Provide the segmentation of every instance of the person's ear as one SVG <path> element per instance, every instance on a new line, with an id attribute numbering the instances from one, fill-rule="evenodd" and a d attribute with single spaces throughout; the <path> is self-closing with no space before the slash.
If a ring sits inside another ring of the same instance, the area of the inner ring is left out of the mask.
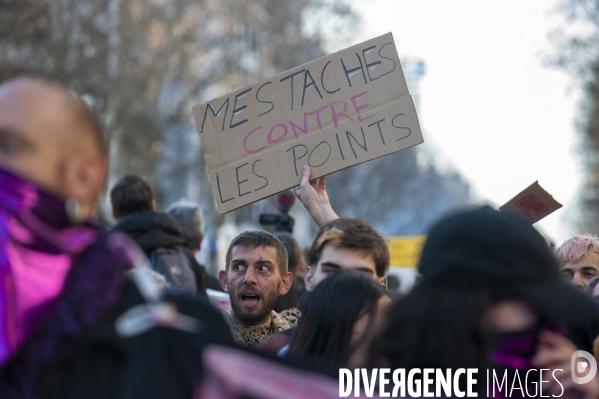
<path id="1" fill-rule="evenodd" d="M 68 199 L 76 202 L 79 209 L 80 216 L 85 219 L 91 219 L 94 215 L 99 199 L 99 195 L 103 188 L 107 169 L 107 162 L 104 156 L 95 154 L 76 158 L 69 162 L 65 175 L 65 193 Z"/>
<path id="2" fill-rule="evenodd" d="M 157 205 L 155 200 L 152 200 L 151 209 L 151 211 L 156 211 L 157 209 Z"/>
<path id="3" fill-rule="evenodd" d="M 384 276 L 378 279 L 379 284 L 380 284 L 386 288 L 387 288 L 386 279 Z"/>
<path id="4" fill-rule="evenodd" d="M 219 281 L 221 285 L 221 286 L 225 292 L 229 292 L 228 282 L 227 275 L 226 271 L 222 270 L 220 270 L 218 275 Z"/>
<path id="5" fill-rule="evenodd" d="M 112 215 L 115 220 L 118 221 L 120 220 L 120 218 L 114 208 L 112 208 Z"/>
<path id="6" fill-rule="evenodd" d="M 314 284 L 314 270 L 313 266 L 308 265 L 306 269 L 305 280 L 305 287 L 308 292 L 312 291 L 314 287 L 313 282 Z"/>
<path id="7" fill-rule="evenodd" d="M 287 272 L 283 277 L 282 279 L 282 283 L 279 290 L 279 295 L 284 295 L 288 292 L 291 287 L 293 279 L 293 275 L 291 272 Z"/>

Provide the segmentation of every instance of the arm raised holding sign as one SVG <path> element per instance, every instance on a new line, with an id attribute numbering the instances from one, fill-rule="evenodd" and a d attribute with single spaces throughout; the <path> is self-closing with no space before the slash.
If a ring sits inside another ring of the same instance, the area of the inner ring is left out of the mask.
<path id="1" fill-rule="evenodd" d="M 318 179 L 310 180 L 311 174 L 311 168 L 306 164 L 303 169 L 303 173 L 301 183 L 299 186 L 294 187 L 294 192 L 296 196 L 302 203 L 308 211 L 319 228 L 326 223 L 339 218 L 332 208 L 330 204 L 326 188 L 326 175 Z"/>

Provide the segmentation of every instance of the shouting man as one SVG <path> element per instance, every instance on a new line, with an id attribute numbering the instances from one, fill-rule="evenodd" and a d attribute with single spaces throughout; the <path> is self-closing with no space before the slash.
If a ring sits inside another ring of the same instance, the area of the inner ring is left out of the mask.
<path id="1" fill-rule="evenodd" d="M 264 338 L 274 333 L 288 329 L 296 325 L 300 316 L 300 312 L 294 308 L 285 311 L 278 314 L 273 310 L 279 295 L 285 295 L 291 287 L 292 275 L 288 270 L 288 257 L 285 247 L 275 236 L 265 231 L 247 231 L 236 237 L 231 243 L 226 254 L 226 269 L 219 272 L 219 279 L 224 290 L 229 293 L 232 310 L 223 310 L 232 327 L 235 339 L 240 344 L 246 346 L 254 346 Z"/>

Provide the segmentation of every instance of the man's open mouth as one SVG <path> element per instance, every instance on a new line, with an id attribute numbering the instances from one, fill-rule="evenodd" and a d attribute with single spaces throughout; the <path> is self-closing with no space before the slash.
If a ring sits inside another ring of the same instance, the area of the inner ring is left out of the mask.
<path id="1" fill-rule="evenodd" d="M 258 305 L 261 299 L 260 296 L 254 294 L 246 293 L 247 294 L 242 294 L 241 297 L 242 302 L 245 307 L 253 307 Z"/>

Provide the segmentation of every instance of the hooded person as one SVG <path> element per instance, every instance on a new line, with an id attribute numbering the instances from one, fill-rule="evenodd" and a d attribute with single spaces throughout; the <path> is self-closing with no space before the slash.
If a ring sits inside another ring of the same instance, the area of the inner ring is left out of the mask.
<path id="1" fill-rule="evenodd" d="M 564 282 L 560 275 L 560 269 L 544 238 L 528 223 L 514 214 L 495 211 L 488 207 L 483 207 L 476 210 L 453 215 L 438 223 L 429 236 L 421 257 L 419 271 L 425 281 L 435 284 L 500 286 L 510 290 L 530 303 L 547 317 L 561 322 L 567 327 L 570 337 L 581 349 L 590 350 L 596 334 L 585 331 L 594 328 L 599 321 L 599 307 L 571 285 Z"/>
<path id="2" fill-rule="evenodd" d="M 384 326 L 371 345 L 369 366 L 397 368 L 479 369 L 477 392 L 495 397 L 528 397 L 532 389 L 556 396 L 594 398 L 599 397 L 599 380 L 596 376 L 588 384 L 578 385 L 573 382 L 571 360 L 578 348 L 566 335 L 568 331 L 580 348 L 588 348 L 589 342 L 581 342 L 571 333 L 596 322 L 599 312 L 594 302 L 580 291 L 561 280 L 557 263 L 543 237 L 525 220 L 515 215 L 482 207 L 455 213 L 444 218 L 432 227 L 422 252 L 419 267 L 423 280 L 413 291 L 392 306 Z M 491 386 L 492 379 L 487 382 L 484 370 L 491 370 L 501 378 L 506 374 L 509 387 L 518 386 L 515 396 L 501 388 Z M 536 387 L 526 383 L 537 380 Z M 539 377 L 546 382 L 540 385 Z"/>

